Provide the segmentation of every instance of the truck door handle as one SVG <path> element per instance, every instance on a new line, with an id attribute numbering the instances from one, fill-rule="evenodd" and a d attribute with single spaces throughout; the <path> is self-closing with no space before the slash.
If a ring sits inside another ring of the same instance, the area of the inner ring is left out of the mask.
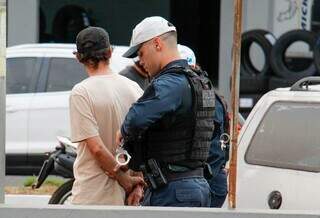
<path id="1" fill-rule="evenodd" d="M 268 199 L 268 204 L 271 210 L 272 209 L 279 209 L 281 207 L 282 201 L 282 196 L 280 192 L 278 191 L 273 191 L 269 194 Z"/>

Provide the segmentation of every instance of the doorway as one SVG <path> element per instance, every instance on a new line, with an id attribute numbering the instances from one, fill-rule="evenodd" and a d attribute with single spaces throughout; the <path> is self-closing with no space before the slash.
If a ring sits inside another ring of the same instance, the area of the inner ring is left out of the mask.
<path id="1" fill-rule="evenodd" d="M 171 20 L 178 30 L 178 37 L 179 43 L 187 45 L 195 52 L 197 63 L 206 71 L 207 71 L 215 86 L 218 86 L 219 66 L 219 53 L 220 19 L 220 0 L 216 0 L 212 1 L 208 0 L 171 0 Z"/>

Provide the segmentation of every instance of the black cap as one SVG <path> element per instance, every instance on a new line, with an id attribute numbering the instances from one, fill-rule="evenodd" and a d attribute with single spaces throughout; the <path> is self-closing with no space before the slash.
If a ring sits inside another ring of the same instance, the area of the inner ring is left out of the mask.
<path id="1" fill-rule="evenodd" d="M 109 48 L 110 46 L 109 35 L 103 28 L 97 27 L 88 27 L 79 32 L 76 38 L 76 40 L 77 52 L 81 53 L 85 53 Z"/>

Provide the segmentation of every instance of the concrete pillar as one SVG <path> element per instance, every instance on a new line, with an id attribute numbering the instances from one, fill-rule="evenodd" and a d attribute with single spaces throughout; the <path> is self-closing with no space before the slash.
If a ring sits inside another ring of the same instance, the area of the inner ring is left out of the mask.
<path id="1" fill-rule="evenodd" d="M 5 55 L 6 47 L 6 0 L 0 0 L 0 203 L 4 203 L 4 190 L 5 168 L 5 114 L 5 105 L 6 101 L 5 100 L 6 92 L 5 85 L 6 59 Z"/>
<path id="2" fill-rule="evenodd" d="M 231 58 L 231 54 L 233 38 L 233 11 L 234 5 L 233 7 L 234 0 L 221 0 L 221 7 L 220 30 L 220 40 L 219 63 L 219 91 L 229 102 L 230 96 L 230 80 L 232 65 Z"/>
<path id="3" fill-rule="evenodd" d="M 39 0 L 8 0 L 8 6 L 7 4 L 8 12 L 8 46 L 11 46 L 26 43 L 37 43 L 39 36 Z"/>

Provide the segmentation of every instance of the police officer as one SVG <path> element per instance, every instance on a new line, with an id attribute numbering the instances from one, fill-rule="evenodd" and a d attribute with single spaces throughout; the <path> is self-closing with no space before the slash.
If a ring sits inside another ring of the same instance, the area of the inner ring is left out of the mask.
<path id="1" fill-rule="evenodd" d="M 187 61 L 181 58 L 177 49 L 177 37 L 176 28 L 162 17 L 148 17 L 139 23 L 133 30 L 130 49 L 123 56 L 133 58 L 138 55 L 140 63 L 153 79 L 141 98 L 131 107 L 122 125 L 121 130 L 117 134 L 117 142 L 124 140 L 125 148 L 133 155 L 129 167 L 135 170 L 142 170 L 149 186 L 148 191 L 144 199 L 144 205 L 163 206 L 210 207 L 210 187 L 203 176 L 203 166 L 208 156 L 214 125 L 213 119 L 215 99 L 212 84 L 204 75 L 195 73 L 188 65 Z"/>
<path id="2" fill-rule="evenodd" d="M 211 168 L 212 172 L 212 177 L 207 179 L 210 186 L 212 194 L 211 207 L 219 208 L 223 206 L 225 200 L 228 192 L 227 189 L 227 172 L 225 168 L 226 163 L 229 159 L 229 142 L 228 138 L 223 137 L 223 135 L 227 136 L 229 127 L 229 122 L 227 110 L 227 106 L 222 97 L 216 94 L 214 122 L 215 122 L 215 127 L 212 139 L 211 148 L 210 146 L 209 156 L 207 161 Z M 220 141 L 223 140 L 223 143 Z"/>
<path id="3" fill-rule="evenodd" d="M 229 159 L 229 121 L 227 107 L 227 103 L 220 94 L 215 93 L 215 103 L 214 124 L 215 128 L 212 136 L 212 140 L 207 161 L 211 169 L 210 175 L 206 178 L 209 184 L 211 191 L 211 207 L 216 208 L 221 208 L 225 201 L 228 192 L 227 177 L 227 170 L 225 169 L 226 163 Z M 194 67 L 200 70 L 200 66 L 196 65 L 191 65 Z M 190 57 L 196 58 L 194 55 Z"/>
<path id="4" fill-rule="evenodd" d="M 148 74 L 139 63 L 139 57 L 133 58 L 134 65 L 128 65 L 126 68 L 119 72 L 119 74 L 126 77 L 135 82 L 139 85 L 142 90 L 145 90 L 150 83 L 150 78 Z M 195 57 L 194 53 L 189 47 L 182 45 L 178 44 L 178 50 L 180 55 L 182 59 L 186 59 L 189 65 L 191 66 L 195 66 L 196 62 L 195 61 Z"/>

